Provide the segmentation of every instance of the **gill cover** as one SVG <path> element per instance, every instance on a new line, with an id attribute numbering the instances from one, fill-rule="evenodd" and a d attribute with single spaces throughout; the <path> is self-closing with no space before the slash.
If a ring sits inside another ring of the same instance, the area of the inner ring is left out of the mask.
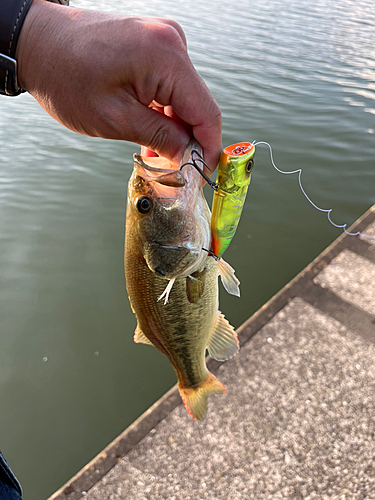
<path id="1" fill-rule="evenodd" d="M 242 142 L 227 147 L 223 151 L 221 155 L 216 182 L 218 185 L 218 190 L 214 192 L 213 200 L 211 222 L 212 248 L 216 257 L 221 257 L 234 237 L 241 215 L 251 177 L 251 172 L 253 167 L 255 148 L 253 144 L 246 142 Z"/>

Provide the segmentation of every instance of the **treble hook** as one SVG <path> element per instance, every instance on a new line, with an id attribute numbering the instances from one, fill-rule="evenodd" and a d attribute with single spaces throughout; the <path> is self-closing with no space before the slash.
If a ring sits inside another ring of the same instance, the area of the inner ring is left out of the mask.
<path id="1" fill-rule="evenodd" d="M 194 148 L 191 153 L 191 155 L 192 157 L 194 153 L 198 156 L 199 160 L 204 164 L 209 171 L 211 171 L 211 170 L 207 164 L 204 160 L 203 156 L 196 150 Z M 194 158 L 193 161 L 195 161 Z"/>
<path id="2" fill-rule="evenodd" d="M 182 165 L 181 164 L 180 171 L 187 165 L 193 166 L 201 175 L 212 189 L 216 191 L 219 189 L 219 185 L 216 183 L 210 180 L 209 178 L 204 172 L 197 164 L 195 159 L 193 158 L 192 158 L 192 162 L 187 162 Z M 198 151 L 194 150 L 193 149 L 191 154 L 193 157 L 193 153 L 195 153 L 199 157 L 199 161 L 200 161 L 210 170 L 208 166 L 201 156 Z"/>

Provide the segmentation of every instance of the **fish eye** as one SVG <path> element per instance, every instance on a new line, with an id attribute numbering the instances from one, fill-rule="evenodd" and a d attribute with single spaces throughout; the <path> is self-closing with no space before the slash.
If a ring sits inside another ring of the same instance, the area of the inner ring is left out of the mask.
<path id="1" fill-rule="evenodd" d="M 137 210 L 142 214 L 146 214 L 151 210 L 152 206 L 152 202 L 148 197 L 144 196 L 143 196 L 139 198 L 136 204 Z"/>
<path id="2" fill-rule="evenodd" d="M 251 172 L 254 165 L 254 161 L 252 157 L 247 163 L 246 166 L 246 172 L 249 173 Z"/>

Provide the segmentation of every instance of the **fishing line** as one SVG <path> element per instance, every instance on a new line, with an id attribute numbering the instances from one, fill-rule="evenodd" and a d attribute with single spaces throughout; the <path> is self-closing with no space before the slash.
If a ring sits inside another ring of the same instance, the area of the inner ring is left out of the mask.
<path id="1" fill-rule="evenodd" d="M 220 258 L 214 254 L 211 250 L 207 250 L 206 248 L 202 247 L 202 250 L 208 253 L 208 256 L 212 256 L 217 262 L 218 260 L 219 262 Z"/>
<path id="2" fill-rule="evenodd" d="M 347 235 L 352 236 L 360 236 L 371 239 L 375 239 L 375 236 L 371 236 L 360 232 L 352 233 L 346 230 L 347 224 L 340 225 L 333 222 L 331 218 L 331 214 L 334 209 L 323 209 L 317 206 L 310 198 L 307 194 L 303 187 L 301 178 L 302 174 L 302 168 L 291 171 L 284 171 L 278 168 L 275 163 L 273 157 L 273 151 L 271 145 L 267 142 L 263 141 L 255 142 L 251 143 L 255 146 L 262 145 L 262 144 L 268 146 L 270 152 L 270 156 L 271 162 L 276 171 L 282 174 L 288 175 L 291 174 L 298 174 L 298 178 L 299 186 L 303 194 L 310 204 L 318 211 L 326 213 L 328 220 L 334 227 L 342 229 Z"/>

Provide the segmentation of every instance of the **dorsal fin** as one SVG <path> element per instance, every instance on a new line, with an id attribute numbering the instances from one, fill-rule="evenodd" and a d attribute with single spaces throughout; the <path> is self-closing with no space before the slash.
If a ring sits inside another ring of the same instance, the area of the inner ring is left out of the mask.
<path id="1" fill-rule="evenodd" d="M 147 344 L 148 345 L 153 345 L 152 343 L 146 336 L 140 328 L 138 324 L 137 325 L 134 335 L 134 342 L 139 343 Z"/>
<path id="2" fill-rule="evenodd" d="M 239 351 L 239 343 L 237 335 L 232 325 L 227 321 L 222 313 L 218 311 L 216 320 L 211 337 L 207 346 L 209 354 L 211 357 L 217 360 L 222 361 L 226 360 L 234 356 Z"/>

